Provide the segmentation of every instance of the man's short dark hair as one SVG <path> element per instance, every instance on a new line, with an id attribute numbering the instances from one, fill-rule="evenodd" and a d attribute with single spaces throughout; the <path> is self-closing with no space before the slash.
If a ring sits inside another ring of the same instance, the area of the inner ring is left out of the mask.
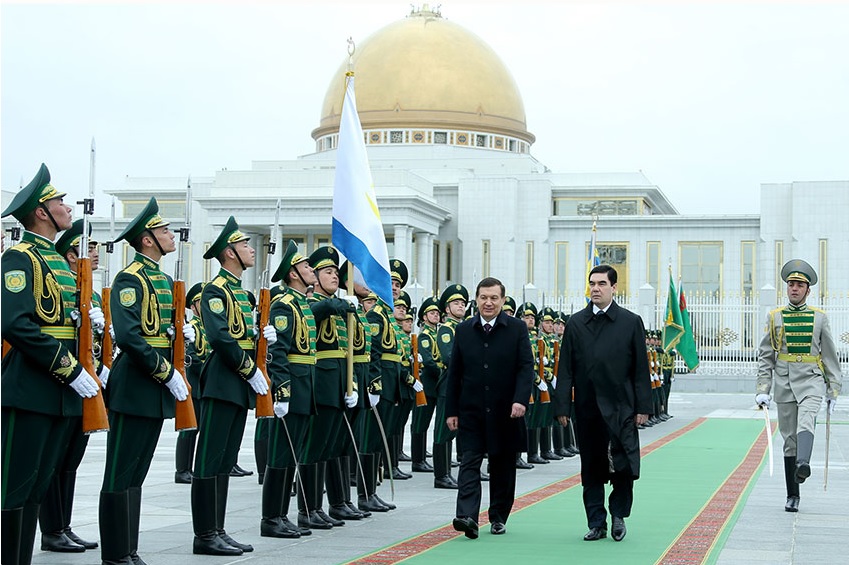
<path id="1" fill-rule="evenodd" d="M 503 297 L 505 296 L 505 287 L 501 281 L 493 277 L 486 277 L 480 281 L 477 286 L 475 296 L 479 296 L 479 292 L 481 288 L 487 288 L 496 286 L 500 287 L 500 296 Z"/>
<path id="2" fill-rule="evenodd" d="M 609 265 L 604 264 L 595 266 L 590 272 L 588 279 L 595 273 L 605 273 L 611 285 L 617 284 L 618 276 L 617 271 L 613 267 Z"/>

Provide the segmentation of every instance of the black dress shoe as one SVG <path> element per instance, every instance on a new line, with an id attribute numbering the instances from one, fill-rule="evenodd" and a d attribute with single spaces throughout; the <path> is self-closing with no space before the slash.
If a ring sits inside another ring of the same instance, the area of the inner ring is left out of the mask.
<path id="1" fill-rule="evenodd" d="M 449 475 L 448 475 L 434 479 L 434 488 L 443 489 L 458 489 L 458 485 L 454 479 Z"/>
<path id="2" fill-rule="evenodd" d="M 575 456 L 576 455 L 565 448 L 562 447 L 557 450 L 554 452 L 558 455 L 562 457 L 560 458 L 570 458 Z"/>
<path id="3" fill-rule="evenodd" d="M 282 525 L 286 528 L 297 531 L 302 536 L 308 536 L 312 534 L 311 530 L 307 528 L 303 528 L 295 524 L 288 519 L 288 516 L 281 516 L 280 519 Z"/>
<path id="4" fill-rule="evenodd" d="M 260 485 L 263 485 L 264 481 L 264 473 L 258 473 L 257 477 L 259 486 Z"/>
<path id="5" fill-rule="evenodd" d="M 624 518 L 614 516 L 612 519 L 611 530 L 611 536 L 614 541 L 621 541 L 625 536 L 627 531 L 626 528 Z"/>
<path id="6" fill-rule="evenodd" d="M 361 516 L 361 518 L 367 518 L 371 516 L 371 512 L 358 509 L 351 501 L 347 501 L 344 503 L 350 511 Z"/>
<path id="7" fill-rule="evenodd" d="M 593 527 L 584 535 L 583 540 L 586 541 L 596 541 L 607 537 L 607 528 L 602 526 L 597 527 Z"/>
<path id="8" fill-rule="evenodd" d="M 83 540 L 72 531 L 70 527 L 66 527 L 64 531 L 65 535 L 73 542 L 83 546 L 86 549 L 94 549 L 98 548 L 98 542 L 88 541 Z"/>
<path id="9" fill-rule="evenodd" d="M 402 451 L 400 451 L 398 457 L 398 461 L 407 462 L 413 461 L 412 460 L 412 459 L 409 455 Z"/>
<path id="10" fill-rule="evenodd" d="M 452 460 L 450 464 L 450 465 L 452 468 L 456 468 L 459 467 L 460 463 L 456 461 Z"/>
<path id="11" fill-rule="evenodd" d="M 214 531 L 213 533 L 205 534 L 201 536 L 195 535 L 193 542 L 193 554 L 231 556 L 241 555 L 244 553 L 242 550 L 230 545 L 222 540 Z"/>
<path id="12" fill-rule="evenodd" d="M 470 539 L 477 539 L 479 534 L 478 524 L 470 517 L 456 517 L 453 521 L 453 526 L 456 531 L 464 532 L 465 536 Z"/>
<path id="13" fill-rule="evenodd" d="M 506 527 L 504 523 L 500 522 L 492 522 L 490 530 L 492 535 L 502 535 L 506 533 Z"/>
<path id="14" fill-rule="evenodd" d="M 412 478 L 412 475 L 402 471 L 399 467 L 394 467 L 392 470 L 392 478 L 395 480 L 408 480 Z"/>
<path id="15" fill-rule="evenodd" d="M 541 457 L 549 461 L 562 460 L 562 457 L 558 455 L 552 451 L 548 451 L 541 453 Z"/>
<path id="16" fill-rule="evenodd" d="M 425 461 L 420 462 L 416 462 L 412 463 L 411 468 L 412 472 L 433 472 L 434 468 L 430 464 Z"/>
<path id="17" fill-rule="evenodd" d="M 339 504 L 330 506 L 328 513 L 330 517 L 340 521 L 349 520 L 361 520 L 363 517 L 362 513 L 358 511 L 354 513 L 344 502 Z"/>
<path id="18" fill-rule="evenodd" d="M 798 496 L 788 496 L 785 506 L 785 512 L 798 512 L 798 510 L 800 499 Z"/>
<path id="19" fill-rule="evenodd" d="M 357 508 L 361 511 L 366 512 L 388 512 L 390 509 L 384 505 L 375 500 L 373 495 L 367 498 L 363 496 L 358 498 Z"/>
<path id="20" fill-rule="evenodd" d="M 192 475 L 190 471 L 185 470 L 183 471 L 179 471 L 175 472 L 175 476 L 174 481 L 177 484 L 191 484 L 192 480 Z"/>
<path id="21" fill-rule="evenodd" d="M 528 463 L 520 456 L 518 457 L 517 457 L 515 465 L 516 469 L 533 469 L 534 465 Z"/>
<path id="22" fill-rule="evenodd" d="M 432 453 L 430 451 L 426 451 L 425 453 L 425 457 L 427 458 L 431 458 L 432 457 Z"/>
<path id="23" fill-rule="evenodd" d="M 45 551 L 69 553 L 78 553 L 83 552 L 87 549 L 83 545 L 76 543 L 67 537 L 63 531 L 56 533 L 42 534 L 41 543 L 41 550 Z"/>
<path id="24" fill-rule="evenodd" d="M 527 458 L 528 463 L 539 464 L 547 464 L 550 462 L 549 461 L 545 459 L 538 454 L 529 454 L 528 459 Z"/>
<path id="25" fill-rule="evenodd" d="M 568 451 L 574 454 L 574 455 L 578 455 L 580 453 L 578 448 L 576 447 L 578 446 L 570 446 L 565 448 Z"/>
<path id="26" fill-rule="evenodd" d="M 147 563 L 138 555 L 137 551 L 133 550 L 130 554 L 129 557 L 129 561 L 134 565 L 147 565 Z"/>
<path id="27" fill-rule="evenodd" d="M 315 510 L 316 517 L 317 516 L 334 527 L 340 527 L 345 525 L 344 521 L 332 517 L 325 513 L 321 507 Z"/>

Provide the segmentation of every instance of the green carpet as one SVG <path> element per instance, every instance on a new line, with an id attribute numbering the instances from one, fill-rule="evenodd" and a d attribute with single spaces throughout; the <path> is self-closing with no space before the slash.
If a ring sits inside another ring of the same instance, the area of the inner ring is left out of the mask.
<path id="1" fill-rule="evenodd" d="M 734 497 L 721 512 L 705 511 L 678 547 L 704 545 L 709 551 L 735 508 L 731 507 L 739 494 L 745 496 L 753 470 L 761 464 L 761 458 L 749 457 L 747 469 L 739 469 L 764 428 L 760 420 L 709 419 L 676 439 L 644 456 L 642 460 L 642 478 L 635 483 L 635 501 L 631 517 L 627 521 L 628 535 L 618 544 L 609 538 L 596 542 L 583 542 L 582 537 L 587 529 L 580 486 L 569 488 L 512 514 L 508 523 L 508 534 L 498 537 L 490 535 L 488 527 L 482 527 L 480 539 L 470 541 L 461 535 L 406 559 L 404 563 L 423 564 L 435 563 L 496 564 L 530 560 L 536 565 L 542 563 L 591 563 L 595 564 L 656 563 L 702 511 L 716 506 L 706 507 L 722 485 L 734 476 L 739 487 Z M 381 559 L 376 554 L 371 557 L 376 562 L 392 562 Z M 366 556 L 361 562 L 372 561 Z"/>

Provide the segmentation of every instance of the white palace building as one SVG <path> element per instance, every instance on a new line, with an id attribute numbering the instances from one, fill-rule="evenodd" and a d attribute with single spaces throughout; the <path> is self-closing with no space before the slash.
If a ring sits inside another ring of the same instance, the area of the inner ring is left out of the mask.
<path id="1" fill-rule="evenodd" d="M 474 34 L 425 7 L 381 29 L 358 45 L 354 56 L 358 108 L 390 256 L 405 260 L 411 272 L 408 289 L 415 304 L 454 281 L 473 289 L 479 279 L 490 274 L 501 279 L 518 303 L 524 298 L 568 311 L 583 307 L 586 257 L 594 217 L 602 262 L 613 264 L 619 272 L 621 301 L 644 316 L 647 328 L 661 326 L 666 299 L 669 261 L 686 290 L 706 368 L 712 352 L 728 349 L 740 356 L 720 371 L 743 361 L 751 371 L 751 348 L 759 339 L 765 309 L 784 300 L 779 268 L 790 258 L 804 258 L 818 271 L 820 283 L 813 288 L 811 303 L 829 306 L 835 337 L 845 360 L 849 353 L 849 221 L 849 180 L 762 184 L 760 215 L 680 215 L 664 193 L 640 172 L 584 174 L 551 171 L 532 156 L 533 134 L 527 130 L 523 102 L 513 77 L 494 50 Z M 259 246 L 269 240 L 277 200 L 281 198 L 281 240 L 294 239 L 305 253 L 330 243 L 332 195 L 346 60 L 333 75 L 314 131 L 315 153 L 287 160 L 254 162 L 249 170 L 218 170 L 210 178 L 192 174 L 192 246 L 186 262 L 188 284 L 212 278 L 218 266 L 200 257 L 232 214 L 258 250 L 258 266 L 244 274 L 245 288 L 256 289 L 264 260 Z M 123 186 L 105 191 L 118 199 L 118 232 L 153 195 L 173 227 L 181 227 L 185 212 L 186 178 L 128 177 Z M 108 240 L 109 220 L 102 205 L 94 222 L 95 239 Z M 122 243 L 110 261 L 112 276 L 131 256 Z M 165 270 L 173 270 L 173 255 L 165 259 Z"/>

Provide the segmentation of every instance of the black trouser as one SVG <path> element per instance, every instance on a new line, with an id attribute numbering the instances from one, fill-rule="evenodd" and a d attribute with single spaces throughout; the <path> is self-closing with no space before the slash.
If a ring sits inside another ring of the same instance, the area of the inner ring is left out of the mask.
<path id="1" fill-rule="evenodd" d="M 61 532 L 70 526 L 77 470 L 84 456 L 89 436 L 82 431 L 82 417 L 77 417 L 69 418 L 69 423 L 63 437 L 57 439 L 58 444 L 66 446 L 57 464 L 53 477 L 42 501 L 39 513 L 39 523 L 42 533 L 48 534 Z"/>
<path id="2" fill-rule="evenodd" d="M 490 494 L 489 518 L 490 522 L 497 522 L 506 523 L 511 511 L 515 496 L 516 473 L 515 462 L 515 453 L 502 453 L 488 455 L 490 478 L 489 484 Z M 482 495 L 480 469 L 485 453 L 464 451 L 458 477 L 458 491 L 456 513 L 457 517 L 470 517 L 478 523 Z"/>
<path id="3" fill-rule="evenodd" d="M 201 478 L 210 478 L 224 474 L 228 474 L 237 461 L 239 448 L 243 437 L 247 413 L 247 409 L 239 405 L 222 400 L 210 398 L 203 398 L 201 406 L 201 418 L 195 463 L 194 476 Z"/>
<path id="4" fill-rule="evenodd" d="M 604 505 L 605 486 L 603 482 L 582 476 L 583 490 L 583 500 L 587 517 L 587 523 L 589 528 L 606 526 L 607 512 Z M 630 516 L 631 509 L 633 502 L 633 478 L 629 475 L 614 472 L 609 478 L 613 488 L 608 500 L 610 515 L 623 518 Z"/>

